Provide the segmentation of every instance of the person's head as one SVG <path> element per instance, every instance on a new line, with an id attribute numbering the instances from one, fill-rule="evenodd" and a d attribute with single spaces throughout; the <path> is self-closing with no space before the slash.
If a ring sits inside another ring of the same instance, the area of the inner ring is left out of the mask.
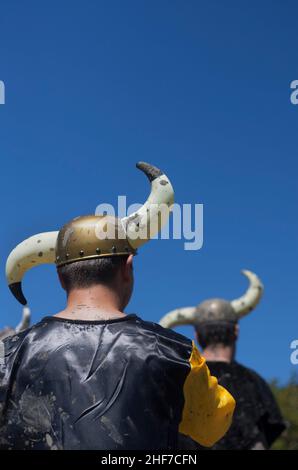
<path id="1" fill-rule="evenodd" d="M 231 361 L 235 353 L 235 347 L 238 334 L 237 315 L 230 302 L 223 299 L 216 298 L 214 299 L 208 299 L 197 306 L 197 320 L 194 324 L 196 333 L 197 341 L 204 351 L 208 350 L 211 354 L 213 360 L 219 360 L 223 357 Z"/>
<path id="2" fill-rule="evenodd" d="M 166 328 L 171 328 L 184 325 L 193 325 L 196 331 L 197 339 L 200 345 L 204 350 L 204 354 L 207 360 L 224 360 L 228 362 L 234 359 L 239 330 L 238 322 L 246 315 L 253 311 L 262 296 L 263 290 L 263 286 L 257 275 L 250 271 L 242 270 L 243 274 L 249 279 L 249 286 L 244 295 L 231 301 L 219 298 L 214 298 L 206 300 L 195 306 L 179 308 L 171 311 L 162 317 L 159 324 Z"/>
<path id="3" fill-rule="evenodd" d="M 237 322 L 226 322 L 222 321 L 220 322 L 207 322 L 199 324 L 195 326 L 196 337 L 199 344 L 203 350 L 207 348 L 213 348 L 211 349 L 220 348 L 226 348 L 228 347 L 235 351 L 236 340 L 238 339 L 239 327 Z"/>
<path id="4" fill-rule="evenodd" d="M 115 275 L 114 284 L 128 299 L 132 289 L 132 275 L 127 275 L 131 269 L 131 259 L 128 255 L 135 255 L 139 249 L 158 233 L 167 222 L 174 202 L 174 190 L 168 177 L 158 168 L 145 162 L 138 162 L 136 166 L 145 174 L 150 182 L 151 188 L 150 194 L 145 203 L 136 212 L 124 217 L 118 217 L 106 213 L 76 217 L 66 224 L 58 231 L 39 233 L 18 244 L 8 257 L 6 265 L 6 277 L 9 288 L 16 299 L 23 305 L 28 305 L 22 289 L 22 283 L 24 276 L 29 269 L 44 264 L 55 264 L 59 271 L 62 266 L 92 259 L 107 257 L 127 257 L 126 262 L 115 261 L 116 266 L 119 262 L 119 269 Z M 103 271 L 107 272 L 111 269 L 95 269 L 95 275 L 91 276 L 92 286 L 99 273 L 98 279 L 102 279 Z M 87 271 L 87 265 L 78 264 L 80 270 Z M 107 261 L 110 266 L 113 272 L 114 261 Z M 99 265 L 106 263 L 105 261 L 98 261 Z M 68 269 L 74 271 L 74 266 Z"/>
<path id="5" fill-rule="evenodd" d="M 117 256 L 103 257 L 75 262 L 64 265 L 57 268 L 58 275 L 62 286 L 65 290 L 68 296 L 72 291 L 86 289 L 99 285 L 104 286 L 114 291 L 117 295 L 123 309 L 128 304 L 133 290 L 134 279 L 133 274 L 133 255 Z"/>

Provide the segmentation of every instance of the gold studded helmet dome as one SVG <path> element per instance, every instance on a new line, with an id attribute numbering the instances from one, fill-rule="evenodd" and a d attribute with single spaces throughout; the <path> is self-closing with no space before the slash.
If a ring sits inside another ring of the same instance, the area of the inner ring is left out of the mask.
<path id="1" fill-rule="evenodd" d="M 147 163 L 139 162 L 136 167 L 144 172 L 151 184 L 151 192 L 145 203 L 134 213 L 121 219 L 107 215 L 92 215 L 79 217 L 74 219 L 62 227 L 60 231 L 46 232 L 35 235 L 20 243 L 9 255 L 6 265 L 6 276 L 9 287 L 12 293 L 21 304 L 28 305 L 22 289 L 22 281 L 25 274 L 29 269 L 42 264 L 55 264 L 59 267 L 77 261 L 82 261 L 95 258 L 136 254 L 138 248 L 147 242 L 157 234 L 168 220 L 171 209 L 174 202 L 174 190 L 168 177 L 159 169 Z"/>
<path id="2" fill-rule="evenodd" d="M 263 293 L 263 287 L 262 283 L 256 274 L 247 270 L 243 270 L 242 273 L 249 279 L 249 286 L 244 295 L 237 299 L 230 301 L 215 298 L 206 300 L 198 305 L 191 307 L 185 307 L 173 310 L 164 316 L 159 322 L 163 327 L 170 328 L 186 325 L 192 325 L 197 326 L 201 324 L 212 323 L 231 322 L 235 323 L 240 319 L 251 312 L 259 302 Z"/>
<path id="3" fill-rule="evenodd" d="M 215 298 L 206 300 L 199 304 L 196 309 L 197 311 L 197 323 L 218 323 L 222 322 L 235 323 L 238 321 L 238 315 L 235 310 L 232 306 L 232 303 L 223 299 Z"/>
<path id="4" fill-rule="evenodd" d="M 130 245 L 120 219 L 107 215 L 90 215 L 88 216 L 77 217 L 62 227 L 58 234 L 56 248 L 56 265 L 59 267 L 73 262 L 102 257 L 116 256 L 136 254 L 136 250 Z M 110 233 L 110 237 L 103 235 Z"/>

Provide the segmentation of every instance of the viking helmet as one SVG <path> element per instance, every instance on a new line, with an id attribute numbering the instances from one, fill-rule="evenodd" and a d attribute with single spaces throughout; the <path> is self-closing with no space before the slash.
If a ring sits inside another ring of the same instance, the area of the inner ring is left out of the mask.
<path id="1" fill-rule="evenodd" d="M 154 237 L 168 220 L 170 211 L 174 201 L 174 191 L 169 179 L 161 170 L 147 163 L 140 162 L 135 166 L 146 174 L 151 184 L 151 191 L 147 200 L 139 210 L 124 218 L 120 219 L 108 215 L 88 216 L 78 217 L 67 224 L 59 231 L 48 232 L 35 235 L 22 242 L 12 251 L 7 260 L 6 269 L 7 282 L 12 293 L 21 304 L 26 305 L 27 301 L 22 290 L 22 280 L 26 272 L 33 267 L 43 264 L 55 264 L 59 267 L 77 261 L 81 261 L 96 258 L 136 254 L 138 248 Z"/>
<path id="2" fill-rule="evenodd" d="M 249 286 L 245 294 L 241 297 L 232 301 L 228 301 L 216 298 L 207 300 L 195 307 L 187 307 L 174 310 L 165 315 L 160 321 L 160 325 L 167 328 L 171 328 L 184 325 L 198 325 L 203 323 L 236 322 L 254 309 L 262 297 L 263 290 L 263 286 L 257 275 L 250 271 L 244 270 L 241 272 L 249 279 Z"/>

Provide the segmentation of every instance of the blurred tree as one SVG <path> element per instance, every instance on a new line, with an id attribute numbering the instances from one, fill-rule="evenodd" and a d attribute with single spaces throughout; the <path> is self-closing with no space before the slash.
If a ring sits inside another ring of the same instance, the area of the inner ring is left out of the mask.
<path id="1" fill-rule="evenodd" d="M 288 427 L 280 437 L 276 440 L 271 449 L 280 450 L 298 450 L 298 373 L 294 373 L 287 384 L 283 386 L 279 385 L 278 381 L 274 380 L 270 383 L 271 388 L 280 408 L 284 418 Z"/>

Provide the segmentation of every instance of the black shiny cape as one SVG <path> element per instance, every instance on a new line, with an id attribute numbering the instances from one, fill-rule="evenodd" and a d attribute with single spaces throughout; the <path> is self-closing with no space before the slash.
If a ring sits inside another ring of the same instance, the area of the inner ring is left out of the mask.
<path id="1" fill-rule="evenodd" d="M 285 428 L 285 425 L 278 406 L 268 385 L 256 372 L 243 366 L 235 361 L 231 363 L 207 361 L 207 364 L 211 373 L 218 378 L 219 383 L 224 387 L 232 394 L 236 401 L 236 406 L 232 424 L 226 435 L 213 446 L 213 449 L 250 449 L 258 442 L 262 443 L 265 448 L 269 448 Z"/>
<path id="2" fill-rule="evenodd" d="M 189 359 L 192 349 L 191 341 L 181 335 L 152 323 L 143 321 L 135 315 L 129 315 L 120 319 L 105 321 L 85 321 L 67 320 L 54 317 L 46 317 L 39 323 L 22 333 L 5 339 L 0 345 L 0 449 L 176 449 L 179 445 L 179 434 L 178 429 L 184 404 L 183 385 L 190 368 Z"/>

